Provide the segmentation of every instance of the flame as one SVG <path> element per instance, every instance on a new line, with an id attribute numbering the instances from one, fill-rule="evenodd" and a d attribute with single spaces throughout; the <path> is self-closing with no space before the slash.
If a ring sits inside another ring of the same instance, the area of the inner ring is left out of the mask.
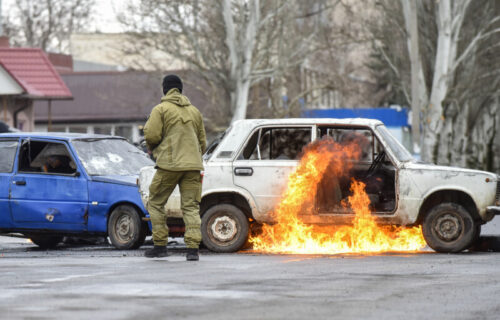
<path id="1" fill-rule="evenodd" d="M 426 243 L 423 237 L 421 227 L 406 228 L 399 226 L 379 226 L 370 210 L 370 201 L 365 189 L 364 183 L 351 179 L 350 194 L 347 203 L 344 199 L 341 204 L 344 209 L 350 208 L 355 214 L 351 225 L 337 225 L 321 226 L 306 224 L 301 220 L 301 215 L 309 215 L 314 214 L 314 203 L 318 187 L 324 175 L 329 172 L 338 177 L 347 176 L 352 168 L 353 159 L 360 159 L 361 151 L 359 141 L 345 145 L 340 145 L 330 138 L 326 138 L 311 144 L 304 148 L 304 153 L 297 168 L 290 174 L 287 187 L 282 196 L 281 202 L 277 206 L 273 214 L 276 223 L 272 225 L 264 224 L 260 235 L 250 237 L 250 241 L 253 245 L 253 250 L 257 252 L 272 253 L 317 254 L 400 252 L 417 251 L 425 247 Z"/>

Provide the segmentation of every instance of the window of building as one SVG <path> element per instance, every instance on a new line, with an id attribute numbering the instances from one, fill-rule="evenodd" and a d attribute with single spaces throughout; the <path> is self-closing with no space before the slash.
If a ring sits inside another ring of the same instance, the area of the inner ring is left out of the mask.
<path id="1" fill-rule="evenodd" d="M 53 132 L 66 132 L 66 126 L 60 125 L 52 125 L 50 131 Z M 47 129 L 48 131 L 48 128 Z"/>
<path id="2" fill-rule="evenodd" d="M 129 140 L 130 141 L 132 141 L 133 130 L 132 126 L 128 125 L 130 126 L 115 126 L 115 130 L 114 135 L 123 137 Z"/>
<path id="3" fill-rule="evenodd" d="M 87 133 L 87 127 L 85 126 L 69 126 L 68 128 L 69 132 L 74 133 Z"/>
<path id="4" fill-rule="evenodd" d="M 112 127 L 110 126 L 94 126 L 94 133 L 96 134 L 111 135 L 112 133 Z"/>

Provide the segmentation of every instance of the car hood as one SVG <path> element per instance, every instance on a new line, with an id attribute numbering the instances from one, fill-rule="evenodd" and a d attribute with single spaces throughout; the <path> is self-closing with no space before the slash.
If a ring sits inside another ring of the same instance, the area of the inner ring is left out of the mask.
<path id="1" fill-rule="evenodd" d="M 138 175 L 129 175 L 125 176 L 119 175 L 108 175 L 106 176 L 92 176 L 92 180 L 94 181 L 110 183 L 125 185 L 133 186 L 137 186 L 137 181 Z"/>
<path id="2" fill-rule="evenodd" d="M 490 172 L 478 170 L 469 169 L 457 167 L 447 166 L 442 166 L 433 164 L 414 162 L 410 162 L 412 163 L 407 163 L 403 166 L 407 169 L 415 170 L 436 171 L 444 171 L 456 174 L 460 173 L 465 175 L 469 175 L 488 176 L 492 179 L 497 180 L 498 176 L 495 174 Z"/>

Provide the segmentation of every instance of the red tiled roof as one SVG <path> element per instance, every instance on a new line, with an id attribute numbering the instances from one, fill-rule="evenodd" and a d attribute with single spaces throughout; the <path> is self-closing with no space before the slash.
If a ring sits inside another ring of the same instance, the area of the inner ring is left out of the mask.
<path id="1" fill-rule="evenodd" d="M 71 99 L 72 95 L 70 91 L 63 81 L 54 67 L 45 54 L 41 49 L 29 48 L 0 48 L 0 63 L 5 69 L 19 84 L 31 98 Z"/>

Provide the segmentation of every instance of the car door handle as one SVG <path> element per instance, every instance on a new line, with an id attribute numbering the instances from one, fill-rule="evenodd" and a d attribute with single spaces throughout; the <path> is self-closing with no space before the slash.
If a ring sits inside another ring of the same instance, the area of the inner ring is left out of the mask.
<path id="1" fill-rule="evenodd" d="M 248 167 L 238 167 L 234 169 L 234 174 L 240 176 L 252 176 L 253 174 L 253 169 Z"/>
<path id="2" fill-rule="evenodd" d="M 26 181 L 14 181 L 13 183 L 16 185 L 24 186 L 26 185 Z"/>

